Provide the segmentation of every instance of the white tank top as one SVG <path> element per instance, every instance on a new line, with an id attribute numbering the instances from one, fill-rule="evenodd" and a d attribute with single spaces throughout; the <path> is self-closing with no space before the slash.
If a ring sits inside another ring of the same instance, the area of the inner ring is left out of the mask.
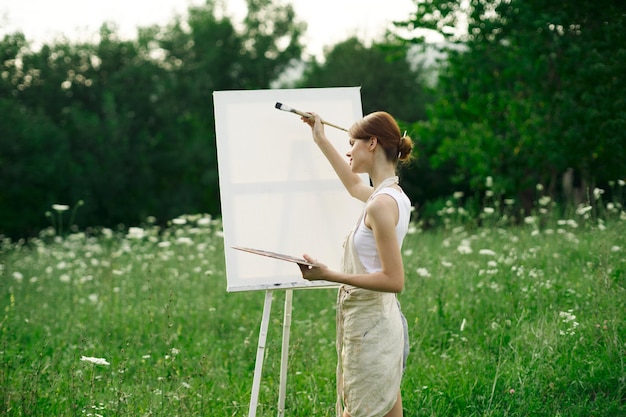
<path id="1" fill-rule="evenodd" d="M 377 249 L 373 231 L 365 225 L 365 216 L 363 215 L 357 227 L 353 237 L 355 248 L 363 265 L 368 273 L 377 272 L 382 269 L 380 258 Z M 399 246 L 401 249 L 403 240 L 407 233 L 409 225 L 411 208 L 411 203 L 408 197 L 403 192 L 391 187 L 387 187 L 375 192 L 372 197 L 381 194 L 386 194 L 395 199 L 399 212 L 398 222 L 396 226 L 396 234 Z"/>

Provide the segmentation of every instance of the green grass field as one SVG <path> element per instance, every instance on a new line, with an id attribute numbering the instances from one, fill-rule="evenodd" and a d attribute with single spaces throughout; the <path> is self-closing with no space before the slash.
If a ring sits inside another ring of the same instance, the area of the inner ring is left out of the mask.
<path id="1" fill-rule="evenodd" d="M 165 231 L 150 227 L 125 231 L 98 230 L 89 233 L 75 232 L 59 239 L 51 229 L 29 243 L 4 241 L 0 251 L 0 414 L 10 416 L 247 416 L 264 296 L 264 292 L 227 293 L 220 222 L 200 216 L 188 216 L 177 220 Z M 457 219 L 449 209 L 447 226 L 424 232 L 416 226 L 403 245 L 407 285 L 399 297 L 410 325 L 411 353 L 402 386 L 405 416 L 626 416 L 626 219 L 621 209 L 604 221 L 592 220 L 584 209 L 570 219 L 528 218 L 517 228 L 486 221 L 478 228 Z M 335 395 L 335 289 L 294 290 L 286 411 L 287 416 L 334 416 Z M 277 415 L 283 291 L 275 294 L 257 416 Z"/>

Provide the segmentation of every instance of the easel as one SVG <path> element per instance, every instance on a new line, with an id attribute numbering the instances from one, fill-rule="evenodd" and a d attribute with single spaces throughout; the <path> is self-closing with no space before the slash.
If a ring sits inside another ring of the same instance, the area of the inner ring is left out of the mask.
<path id="1" fill-rule="evenodd" d="M 270 318 L 271 307 L 273 295 L 273 290 L 266 290 L 262 319 L 260 329 L 253 382 L 248 417 L 256 417 L 256 411 L 258 404 L 259 391 L 266 346 L 267 334 Z M 284 308 L 283 331 L 279 388 L 278 411 L 278 417 L 283 417 L 286 397 L 286 384 L 288 365 L 289 338 L 290 332 L 293 290 L 288 288 L 285 292 L 285 303 Z"/>

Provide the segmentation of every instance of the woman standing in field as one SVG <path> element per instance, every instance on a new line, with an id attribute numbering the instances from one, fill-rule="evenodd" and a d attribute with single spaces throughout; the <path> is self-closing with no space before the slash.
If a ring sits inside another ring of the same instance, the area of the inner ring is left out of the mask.
<path id="1" fill-rule="evenodd" d="M 398 184 L 397 164 L 410 161 L 413 144 L 410 138 L 402 135 L 394 118 L 386 112 L 374 112 L 352 125 L 349 131 L 351 149 L 347 153 L 348 163 L 327 138 L 320 117 L 314 114 L 314 119 L 302 118 L 304 122 L 311 126 L 314 140 L 331 164 L 350 195 L 366 203 L 358 222 L 345 241 L 342 271 L 332 271 L 306 253 L 303 257 L 317 266 L 300 265 L 303 277 L 308 280 L 325 280 L 342 284 L 339 291 L 337 305 L 337 348 L 339 359 L 337 370 L 337 417 L 397 417 L 403 415 L 400 385 L 408 348 L 407 323 L 400 310 L 397 295 L 404 287 L 404 274 L 401 246 L 409 226 L 411 203 Z M 368 174 L 374 186 L 362 182 L 359 173 Z"/>

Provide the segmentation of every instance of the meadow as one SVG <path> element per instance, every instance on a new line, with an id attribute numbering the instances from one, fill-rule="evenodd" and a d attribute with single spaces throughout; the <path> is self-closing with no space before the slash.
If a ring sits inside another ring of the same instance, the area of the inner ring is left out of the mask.
<path id="1" fill-rule="evenodd" d="M 13 416 L 247 416 L 264 295 L 262 291 L 227 293 L 220 220 L 202 214 L 174 218 L 164 230 L 148 221 L 143 227 L 60 231 L 59 223 L 29 241 L 2 240 L 0 256 L 0 415 Z M 405 416 L 530 416 L 605 417 L 626 416 L 626 214 L 620 203 L 582 205 L 568 213 L 558 213 L 550 200 L 537 201 L 537 212 L 512 225 L 506 206 L 488 205 L 471 215 L 451 201 L 440 211 L 441 226 L 424 229 L 416 219 L 403 247 L 407 283 L 399 298 L 409 323 L 411 352 L 402 386 Z M 336 351 L 334 346 L 336 289 L 294 290 L 285 416 L 334 416 Z M 258 411 L 259 416 L 277 415 L 283 292 L 275 292 Z M 53 213 L 59 220 L 67 213 Z"/>

